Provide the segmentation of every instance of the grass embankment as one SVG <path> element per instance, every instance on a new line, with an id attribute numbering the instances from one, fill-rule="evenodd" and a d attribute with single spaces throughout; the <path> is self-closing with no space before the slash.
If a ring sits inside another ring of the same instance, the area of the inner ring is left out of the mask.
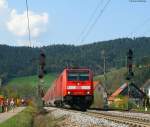
<path id="1" fill-rule="evenodd" d="M 65 118 L 66 117 L 54 118 L 53 115 L 49 112 L 48 112 L 45 110 L 44 109 L 40 109 L 34 106 L 32 107 L 30 106 L 28 107 L 24 110 L 13 117 L 0 124 L 0 127 L 57 127 L 55 126 L 60 127 L 61 124 L 59 123 L 62 122 Z"/>
<path id="2" fill-rule="evenodd" d="M 27 108 L 13 117 L 0 124 L 0 127 L 32 127 L 33 125 L 33 118 L 35 113 L 37 112 L 35 108 L 31 107 L 29 107 Z"/>

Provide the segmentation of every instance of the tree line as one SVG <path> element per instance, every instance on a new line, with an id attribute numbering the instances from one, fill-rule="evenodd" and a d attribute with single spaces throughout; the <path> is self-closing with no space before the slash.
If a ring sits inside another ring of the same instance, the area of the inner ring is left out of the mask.
<path id="1" fill-rule="evenodd" d="M 102 74 L 103 72 L 103 59 L 105 54 L 106 60 L 106 71 L 108 71 L 114 68 L 120 68 L 126 66 L 126 54 L 129 48 L 133 49 L 134 55 L 134 63 L 137 65 L 146 64 L 144 63 L 149 63 L 150 49 L 149 51 L 150 43 L 150 38 L 146 37 L 142 37 L 140 38 L 122 38 L 113 40 L 98 42 L 96 42 L 89 44 L 77 46 L 73 45 L 67 45 L 63 44 L 59 45 L 54 45 L 46 46 L 42 47 L 46 55 L 46 69 L 47 73 L 57 73 L 61 72 L 64 68 L 68 66 L 73 67 L 87 67 L 91 68 L 94 72 L 96 74 Z M 7 82 L 10 78 L 25 76 L 30 75 L 34 75 L 38 73 L 39 55 L 41 48 L 35 47 L 29 48 L 31 47 L 16 47 L 4 45 L 0 45 L 0 78 L 2 79 L 3 83 Z"/>

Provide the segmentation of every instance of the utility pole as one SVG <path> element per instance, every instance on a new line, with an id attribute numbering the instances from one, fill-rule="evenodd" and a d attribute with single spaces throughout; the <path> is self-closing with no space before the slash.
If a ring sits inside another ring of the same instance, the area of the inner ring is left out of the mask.
<path id="1" fill-rule="evenodd" d="M 105 84 L 106 84 L 106 59 L 105 50 L 102 50 L 101 55 L 102 53 L 103 61 L 103 72 Z"/>
<path id="2" fill-rule="evenodd" d="M 106 81 L 106 58 L 104 53 L 104 64 L 103 62 L 104 66 L 104 73 L 105 83 Z"/>
<path id="3" fill-rule="evenodd" d="M 104 49 L 101 53 L 103 58 L 103 71 L 104 79 L 104 83 L 105 83 L 103 87 L 103 93 L 104 105 L 104 109 L 107 110 L 108 109 L 108 105 L 107 94 L 106 83 L 107 85 L 106 80 L 107 82 L 106 71 L 106 58 L 105 51 Z"/>
<path id="4" fill-rule="evenodd" d="M 2 78 L 0 78 L 0 89 L 2 85 Z"/>
<path id="5" fill-rule="evenodd" d="M 26 0 L 26 11 L 27 23 L 28 27 L 27 25 L 28 33 L 28 35 L 29 47 L 32 47 L 31 38 L 31 31 L 30 24 L 29 11 L 29 7 L 28 0 Z"/>

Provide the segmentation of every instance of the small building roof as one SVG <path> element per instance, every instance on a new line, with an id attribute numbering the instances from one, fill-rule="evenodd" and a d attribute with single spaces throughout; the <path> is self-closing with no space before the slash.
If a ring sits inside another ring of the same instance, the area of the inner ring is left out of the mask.
<path id="1" fill-rule="evenodd" d="M 116 97 L 121 93 L 128 87 L 128 83 L 125 83 L 115 91 L 108 99 L 109 101 L 113 101 L 115 98 Z M 145 95 L 144 92 L 139 89 L 135 84 L 132 84 L 132 85 L 135 89 L 139 91 L 139 93 L 140 93 L 144 96 Z M 131 92 L 131 94 L 132 94 L 132 93 Z"/>
<path id="2" fill-rule="evenodd" d="M 3 99 L 5 97 L 1 95 L 0 94 L 0 99 Z"/>
<path id="3" fill-rule="evenodd" d="M 150 88 L 150 79 L 146 81 L 142 87 L 143 88 Z"/>
<path id="4" fill-rule="evenodd" d="M 128 85 L 128 83 L 125 83 L 115 91 L 108 99 L 109 101 L 113 101 L 117 95 L 118 96 Z"/>

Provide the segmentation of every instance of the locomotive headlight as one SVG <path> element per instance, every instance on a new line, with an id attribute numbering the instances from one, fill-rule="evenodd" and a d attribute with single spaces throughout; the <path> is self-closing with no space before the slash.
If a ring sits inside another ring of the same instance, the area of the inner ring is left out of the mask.
<path id="1" fill-rule="evenodd" d="M 89 90 L 88 92 L 87 90 L 87 94 L 90 94 Z"/>
<path id="2" fill-rule="evenodd" d="M 72 94 L 70 93 L 72 92 L 68 91 L 68 95 Z"/>

